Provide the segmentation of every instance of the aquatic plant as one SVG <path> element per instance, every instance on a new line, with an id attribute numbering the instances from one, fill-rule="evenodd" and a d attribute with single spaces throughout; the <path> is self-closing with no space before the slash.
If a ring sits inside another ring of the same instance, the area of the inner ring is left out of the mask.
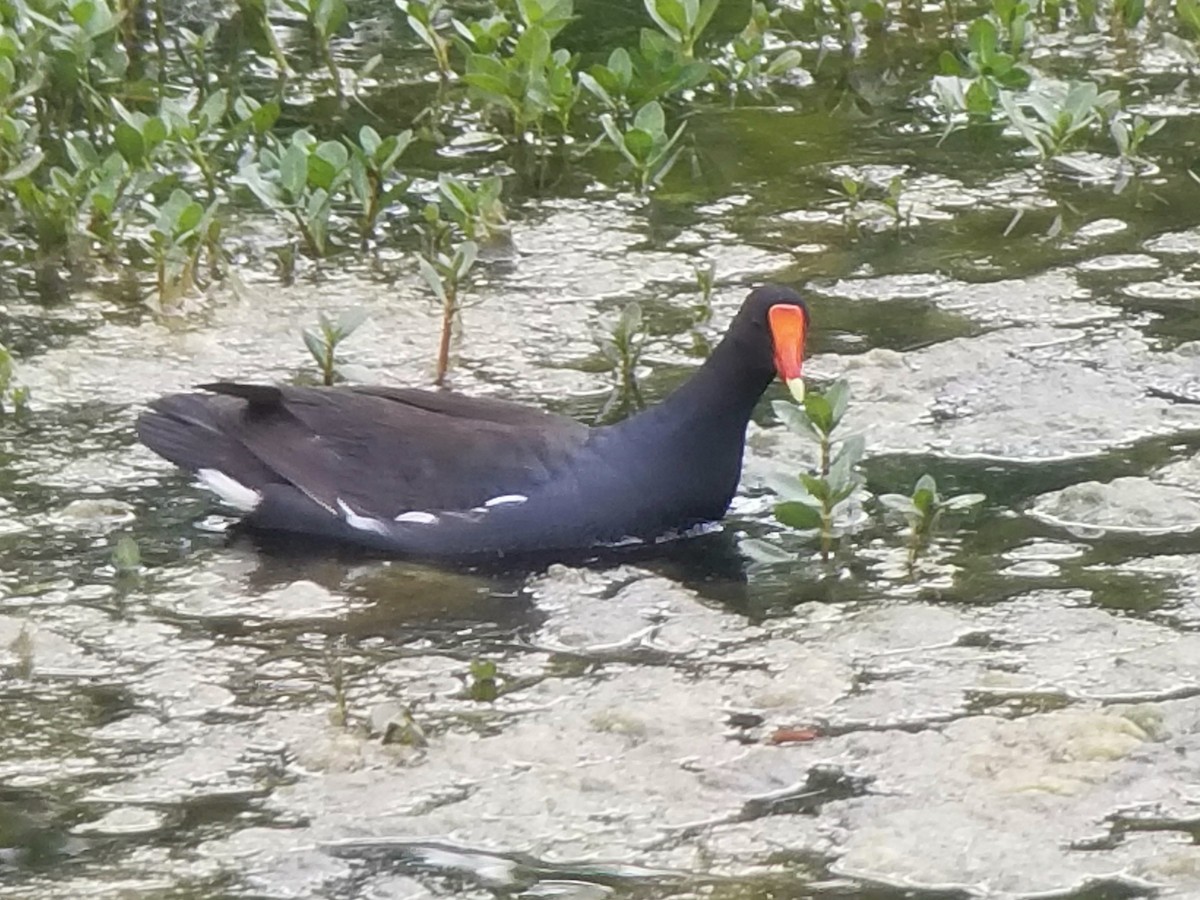
<path id="1" fill-rule="evenodd" d="M 1127 160 L 1136 161 L 1140 159 L 1142 142 L 1159 131 L 1165 126 L 1165 119 L 1149 120 L 1135 114 L 1131 120 L 1124 114 L 1113 115 L 1109 122 L 1109 130 L 1120 156 Z"/>
<path id="2" fill-rule="evenodd" d="M 447 79 L 453 72 L 450 61 L 451 40 L 441 34 L 437 20 L 445 5 L 445 0 L 396 0 L 396 6 L 405 14 L 407 23 L 414 33 L 433 54 L 438 71 L 443 80 Z"/>
<path id="3" fill-rule="evenodd" d="M 899 514 L 907 523 L 910 530 L 908 564 L 912 567 L 922 549 L 928 545 L 942 516 L 948 512 L 967 510 L 984 502 L 987 496 L 979 492 L 945 497 L 939 494 L 933 475 L 923 474 L 916 483 L 911 495 L 896 494 L 892 493 L 880 495 L 877 499 L 884 508 Z"/>
<path id="4" fill-rule="evenodd" d="M 316 363 L 320 372 L 323 384 L 327 386 L 333 385 L 340 377 L 339 369 L 343 362 L 337 355 L 337 348 L 369 318 L 369 312 L 360 308 L 354 308 L 344 312 L 335 320 L 331 320 L 322 312 L 318 313 L 318 326 L 316 330 L 306 329 L 301 333 L 306 347 Z"/>
<path id="5" fill-rule="evenodd" d="M 834 519 L 836 511 L 863 485 L 864 480 L 857 470 L 865 448 L 865 440 L 857 434 L 835 442 L 834 435 L 847 409 L 850 394 L 848 381 L 838 380 L 825 393 L 809 392 L 796 402 L 775 401 L 772 405 L 777 417 L 794 433 L 815 442 L 819 449 L 816 472 L 794 475 L 777 473 L 767 483 L 782 499 L 774 508 L 775 518 L 783 524 L 799 530 L 815 530 L 819 532 L 822 557 L 829 558 L 835 534 Z"/>
<path id="6" fill-rule="evenodd" d="M 1118 109 L 1120 96 L 1117 91 L 1100 92 L 1093 82 L 1062 83 L 1058 82 L 1042 82 L 1037 91 L 1030 92 L 1021 98 L 1005 90 L 999 93 L 1000 103 L 1009 121 L 1043 159 L 1053 157 L 1065 152 L 1075 139 L 1099 124 Z M 1026 113 L 1026 107 L 1032 109 L 1033 115 Z"/>
<path id="7" fill-rule="evenodd" d="M 341 141 L 319 141 L 305 130 L 296 130 L 286 143 L 274 140 L 240 168 L 236 180 L 245 186 L 270 210 L 295 225 L 309 254 L 319 259 L 327 252 L 330 217 L 332 213 L 334 196 L 350 176 L 350 152 Z"/>
<path id="8" fill-rule="evenodd" d="M 359 130 L 357 141 L 345 140 L 349 152 L 347 184 L 351 193 L 360 206 L 359 233 L 363 243 L 374 235 L 378 220 L 383 211 L 403 197 L 412 183 L 412 179 L 403 175 L 398 169 L 398 161 L 413 140 L 411 129 L 384 138 L 371 126 L 365 125 Z"/>
<path id="9" fill-rule="evenodd" d="M 1033 80 L 1030 72 L 1020 64 L 1017 55 L 1011 51 L 1012 36 L 1006 46 L 996 26 L 989 18 L 981 17 L 971 23 L 967 32 L 967 48 L 960 56 L 946 49 L 938 58 L 942 75 L 933 79 L 934 93 L 945 113 L 950 116 L 965 112 L 969 123 L 990 122 L 1003 92 L 1027 88 Z M 955 127 L 952 122 L 947 134 Z"/>
<path id="10" fill-rule="evenodd" d="M 606 323 L 605 327 L 594 335 L 595 340 L 614 377 L 614 390 L 598 418 L 605 420 L 624 416 L 633 411 L 643 409 L 645 404 L 637 378 L 637 370 L 647 336 L 641 305 L 635 301 L 630 301 L 622 309 L 618 316 Z"/>
<path id="11" fill-rule="evenodd" d="M 771 81 L 792 71 L 802 64 L 802 53 L 792 46 L 775 52 L 768 50 L 767 37 L 771 30 L 770 19 L 771 15 L 766 4 L 757 1 L 752 3 L 750 17 L 744 28 L 732 42 L 725 53 L 714 59 L 714 71 L 730 91 L 746 90 L 754 92 L 760 90 Z"/>
<path id="12" fill-rule="evenodd" d="M 127 577 L 138 574 L 142 567 L 140 548 L 136 540 L 129 535 L 122 535 L 115 541 L 110 558 L 111 564 L 118 577 Z"/>
<path id="13" fill-rule="evenodd" d="M 29 389 L 16 383 L 13 359 L 11 353 L 4 344 L 0 342 L 0 416 L 4 415 L 9 412 L 18 415 L 25 413 L 28 409 Z"/>
<path id="14" fill-rule="evenodd" d="M 503 230 L 506 219 L 502 197 L 504 186 L 503 180 L 498 174 L 483 178 L 473 186 L 465 179 L 443 173 L 438 177 L 438 191 L 442 200 L 441 211 L 462 233 L 467 239 L 479 242 L 487 242 Z"/>
<path id="15" fill-rule="evenodd" d="M 438 300 L 441 307 L 441 327 L 436 360 L 434 383 L 439 386 L 444 384 L 449 368 L 449 351 L 455 324 L 460 318 L 462 308 L 461 293 L 467 278 L 477 259 L 479 246 L 472 240 L 454 241 L 452 225 L 441 218 L 437 204 L 426 204 L 423 215 L 425 221 L 424 232 L 426 248 L 418 260 L 418 267 L 422 278 Z"/>
<path id="16" fill-rule="evenodd" d="M 571 115 L 579 96 L 579 88 L 574 76 L 575 61 L 569 50 L 552 48 L 553 40 L 573 15 L 573 0 L 517 0 L 516 6 L 520 17 L 520 27 L 512 30 L 517 37 L 505 39 L 492 52 L 468 52 L 462 79 L 469 87 L 469 94 L 482 103 L 492 122 L 512 141 L 531 139 L 539 152 L 544 152 L 550 137 L 549 126 L 556 124 L 561 135 L 569 132 Z M 473 41 L 478 36 L 468 29 L 467 33 Z"/>
<path id="17" fill-rule="evenodd" d="M 681 124 L 672 134 L 668 134 L 663 107 L 656 101 L 651 101 L 637 111 L 630 126 L 622 131 L 609 113 L 600 116 L 600 122 L 610 142 L 628 162 L 640 190 L 644 192 L 659 184 L 674 165 L 679 155 L 679 142 L 687 123 Z"/>
<path id="18" fill-rule="evenodd" d="M 349 20 L 349 14 L 345 0 L 282 0 L 283 4 L 294 12 L 302 16 L 314 41 L 317 52 L 329 74 L 334 89 L 339 99 L 344 96 L 341 73 L 332 52 L 331 42 L 333 37 L 346 26 Z"/>
<path id="19" fill-rule="evenodd" d="M 476 702 L 493 702 L 499 697 L 498 670 L 496 662 L 486 659 L 479 658 L 471 660 L 469 665 L 467 695 Z"/>
<path id="20" fill-rule="evenodd" d="M 694 57 L 696 43 L 711 20 L 719 5 L 719 0 L 644 0 L 645 9 L 666 38 L 671 42 L 680 55 L 686 58 Z"/>

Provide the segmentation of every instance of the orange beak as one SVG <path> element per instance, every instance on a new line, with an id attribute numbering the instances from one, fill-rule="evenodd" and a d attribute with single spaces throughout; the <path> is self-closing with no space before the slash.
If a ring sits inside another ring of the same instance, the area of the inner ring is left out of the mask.
<path id="1" fill-rule="evenodd" d="M 800 306 L 788 304 L 776 304 L 769 309 L 768 318 L 773 343 L 775 365 L 779 375 L 799 403 L 804 401 L 804 383 L 802 379 L 802 363 L 808 322 L 805 311 Z"/>

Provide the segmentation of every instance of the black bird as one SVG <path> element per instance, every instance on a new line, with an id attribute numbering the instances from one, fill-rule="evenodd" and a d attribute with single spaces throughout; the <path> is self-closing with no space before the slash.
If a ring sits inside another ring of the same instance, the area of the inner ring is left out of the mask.
<path id="1" fill-rule="evenodd" d="M 614 425 L 590 428 L 574 420 L 510 402 L 414 389 L 370 386 L 319 388 L 220 383 L 199 386 L 207 393 L 176 394 L 157 399 L 138 421 L 138 438 L 152 450 L 185 469 L 245 515 L 244 524 L 257 529 L 297 533 L 403 555 L 445 557 L 565 551 L 652 541 L 722 518 L 740 479 L 746 427 L 754 406 L 777 373 L 802 398 L 801 365 L 810 315 L 798 294 L 789 288 L 766 286 L 751 291 L 720 343 L 695 375 L 661 403 Z"/>

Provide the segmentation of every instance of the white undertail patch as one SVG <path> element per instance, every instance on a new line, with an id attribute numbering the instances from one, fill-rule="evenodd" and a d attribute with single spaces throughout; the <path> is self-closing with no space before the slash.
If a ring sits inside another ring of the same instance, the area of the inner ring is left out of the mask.
<path id="1" fill-rule="evenodd" d="M 251 512 L 258 506 L 262 499 L 261 493 L 243 484 L 220 470 L 209 468 L 202 468 L 197 471 L 197 477 L 202 486 L 212 491 L 225 503 L 243 512 Z"/>
<path id="2" fill-rule="evenodd" d="M 388 534 L 386 526 L 381 520 L 355 513 L 345 502 L 338 498 L 336 502 L 347 524 L 356 529 L 383 535 Z"/>
<path id="3" fill-rule="evenodd" d="M 432 513 L 421 511 L 407 511 L 396 516 L 394 521 L 398 523 L 409 524 L 421 524 L 425 525 L 436 524 L 438 520 L 438 516 Z"/>
<path id="4" fill-rule="evenodd" d="M 505 505 L 516 505 L 524 503 L 528 500 L 527 496 L 520 494 L 510 494 L 497 496 L 485 501 L 484 507 L 489 508 Z"/>

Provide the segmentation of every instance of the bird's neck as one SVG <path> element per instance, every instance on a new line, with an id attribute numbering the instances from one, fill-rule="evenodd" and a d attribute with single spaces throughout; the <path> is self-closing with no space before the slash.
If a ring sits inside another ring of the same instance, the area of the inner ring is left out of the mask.
<path id="1" fill-rule="evenodd" d="M 747 366 L 737 348 L 724 341 L 714 351 L 707 361 L 682 385 L 659 404 L 632 417 L 621 424 L 633 431 L 649 428 L 665 434 L 679 431 L 688 432 L 695 440 L 715 439 L 724 432 L 737 436 L 739 441 L 758 401 L 774 377 L 774 370 Z"/>

